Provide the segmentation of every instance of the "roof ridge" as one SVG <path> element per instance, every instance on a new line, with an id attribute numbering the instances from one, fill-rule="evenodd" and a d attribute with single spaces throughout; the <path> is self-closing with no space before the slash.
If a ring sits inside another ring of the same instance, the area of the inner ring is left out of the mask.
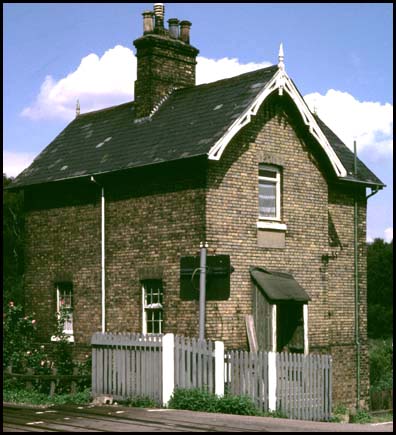
<path id="1" fill-rule="evenodd" d="M 240 74 L 234 76 L 221 79 L 211 82 L 206 83 L 202 83 L 198 85 L 193 86 L 184 88 L 180 88 L 176 90 L 177 92 L 199 88 L 201 88 L 205 86 L 213 86 L 224 83 L 224 82 L 234 80 L 238 78 L 250 75 L 256 74 L 265 70 L 270 70 L 272 69 L 277 70 L 279 66 L 275 65 L 270 65 L 270 66 L 251 71 L 250 71 Z"/>
<path id="2" fill-rule="evenodd" d="M 83 113 L 82 113 L 76 118 L 74 119 L 78 119 L 84 116 L 94 114 L 96 113 L 114 109 L 119 108 L 122 106 L 125 106 L 129 104 L 133 104 L 135 103 L 134 99 L 133 101 L 130 101 L 112 106 L 107 107 L 100 109 L 95 110 Z"/>

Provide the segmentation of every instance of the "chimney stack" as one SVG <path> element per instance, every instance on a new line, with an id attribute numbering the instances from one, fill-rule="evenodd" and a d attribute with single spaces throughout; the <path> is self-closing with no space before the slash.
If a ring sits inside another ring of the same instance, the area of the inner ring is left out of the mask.
<path id="1" fill-rule="evenodd" d="M 153 110 L 173 89 L 194 86 L 195 81 L 196 57 L 200 51 L 190 44 L 190 33 L 191 21 L 180 21 L 176 18 L 168 19 L 169 29 L 164 29 L 165 9 L 163 3 L 154 3 L 154 11 L 143 11 L 143 35 L 134 41 L 137 59 L 137 79 L 135 83 L 135 117 L 140 118 L 149 116 Z"/>

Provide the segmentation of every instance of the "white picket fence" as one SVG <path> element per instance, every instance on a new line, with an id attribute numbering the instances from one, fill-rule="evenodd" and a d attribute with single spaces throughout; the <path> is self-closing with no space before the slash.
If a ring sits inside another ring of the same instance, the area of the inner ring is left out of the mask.
<path id="1" fill-rule="evenodd" d="M 268 365 L 268 352 L 257 352 L 257 353 L 242 351 L 229 351 L 225 353 L 225 382 L 226 390 L 229 394 L 236 395 L 243 395 L 251 397 L 259 408 L 265 411 L 269 411 L 269 389 L 268 374 L 269 370 Z"/>
<path id="2" fill-rule="evenodd" d="M 291 418 L 310 420 L 329 420 L 331 416 L 331 357 L 327 355 L 310 355 L 264 352 L 225 351 L 223 342 L 201 341 L 196 339 L 177 336 L 172 334 L 158 335 L 95 333 L 92 338 L 92 393 L 94 397 L 105 394 L 119 400 L 135 396 L 147 396 L 160 403 L 167 404 L 175 388 L 199 388 L 222 396 L 225 390 L 232 395 L 246 395 L 252 398 L 258 407 L 264 411 L 279 411 Z"/>
<path id="3" fill-rule="evenodd" d="M 276 400 L 276 408 L 280 410 L 290 418 L 308 420 L 329 420 L 331 416 L 332 394 L 332 376 L 331 365 L 332 363 L 330 355 L 309 355 L 286 353 L 277 353 L 276 358 L 277 381 Z"/>
<path id="4" fill-rule="evenodd" d="M 111 395 L 115 399 L 119 400 L 135 396 L 146 396 L 162 404 L 163 364 L 163 350 L 162 343 L 164 338 L 160 335 L 148 335 L 125 333 L 116 334 L 108 333 L 95 333 L 91 339 L 92 349 L 92 394 L 94 398 L 100 395 Z"/>

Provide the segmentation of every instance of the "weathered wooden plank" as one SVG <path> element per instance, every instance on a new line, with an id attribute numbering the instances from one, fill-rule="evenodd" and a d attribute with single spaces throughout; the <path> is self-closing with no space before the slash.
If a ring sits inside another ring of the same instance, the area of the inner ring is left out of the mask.
<path id="1" fill-rule="evenodd" d="M 179 387 L 180 383 L 180 340 L 179 336 L 175 336 L 174 346 L 175 344 L 174 353 L 175 357 L 174 366 L 174 373 L 175 387 Z"/>
<path id="2" fill-rule="evenodd" d="M 183 388 L 187 387 L 186 386 L 186 366 L 187 362 L 186 361 L 186 357 L 185 342 L 184 337 L 181 337 L 181 367 L 180 376 L 181 374 L 180 381 L 180 386 Z"/>
<path id="3" fill-rule="evenodd" d="M 209 352 L 210 356 L 208 358 L 208 391 L 212 393 L 214 392 L 214 359 L 213 355 L 214 351 L 214 344 L 213 342 L 209 342 Z"/>
<path id="4" fill-rule="evenodd" d="M 112 378 L 111 385 L 110 394 L 116 394 L 117 384 L 117 356 L 116 347 L 112 345 L 111 350 L 111 361 L 110 366 L 112 371 L 112 375 L 111 380 Z"/>
<path id="5" fill-rule="evenodd" d="M 91 372 L 92 379 L 91 383 L 92 387 L 92 394 L 94 398 L 97 394 L 97 390 L 98 390 L 96 382 L 97 378 L 97 349 L 93 347 L 92 350 L 92 374 Z"/>
<path id="6" fill-rule="evenodd" d="M 108 371 L 109 373 L 108 364 L 108 354 L 109 350 L 108 348 L 104 348 L 103 351 L 103 394 L 108 394 Z"/>

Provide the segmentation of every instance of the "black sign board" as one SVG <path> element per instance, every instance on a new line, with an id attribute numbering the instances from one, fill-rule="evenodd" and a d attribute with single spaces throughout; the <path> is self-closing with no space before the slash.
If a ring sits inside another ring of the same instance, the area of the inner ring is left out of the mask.
<path id="1" fill-rule="evenodd" d="M 207 255 L 207 262 L 206 287 L 206 300 L 227 300 L 230 295 L 230 273 L 234 270 L 231 265 L 229 255 Z M 186 256 L 181 258 L 180 263 L 180 298 L 183 300 L 199 300 L 200 264 L 200 256 Z"/>

